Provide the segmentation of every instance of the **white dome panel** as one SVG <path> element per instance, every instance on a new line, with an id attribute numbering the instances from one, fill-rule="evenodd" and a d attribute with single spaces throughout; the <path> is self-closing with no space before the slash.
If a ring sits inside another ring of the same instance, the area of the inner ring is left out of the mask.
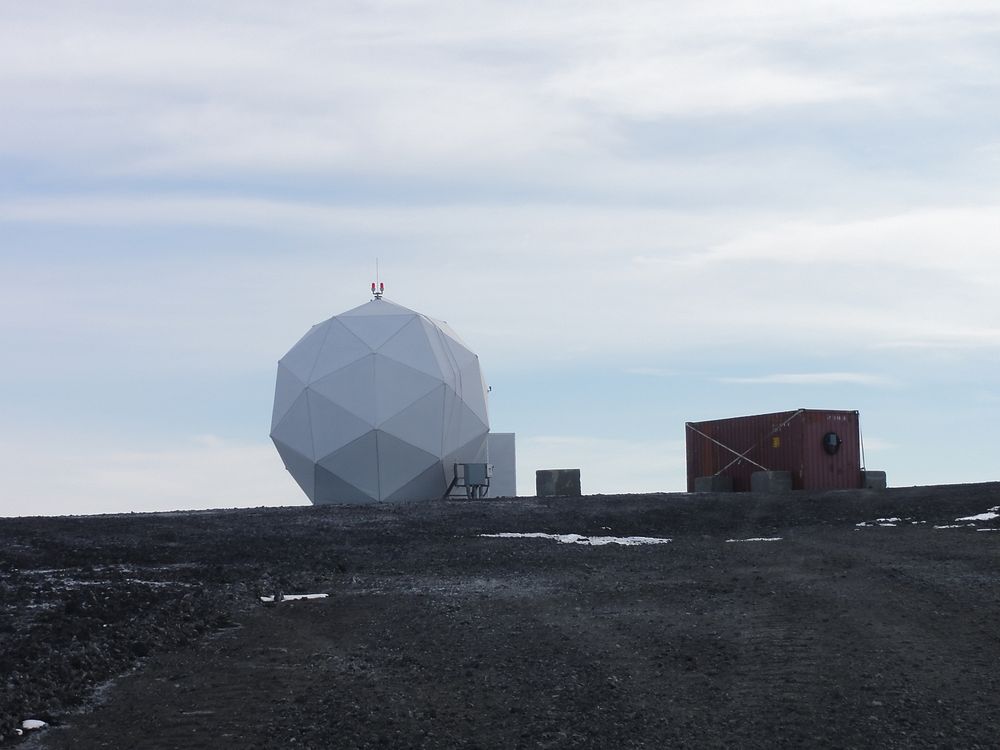
<path id="1" fill-rule="evenodd" d="M 326 376 L 311 383 L 310 388 L 368 423 L 374 428 L 376 411 L 375 386 L 375 354 L 370 354 L 360 360 L 341 368 Z"/>
<path id="2" fill-rule="evenodd" d="M 358 317 L 377 317 L 391 315 L 411 316 L 415 315 L 414 311 L 385 299 L 374 299 L 336 316 L 339 319 Z"/>
<path id="3" fill-rule="evenodd" d="M 272 424 L 277 424 L 285 415 L 305 388 L 305 384 L 283 365 L 279 363 L 276 379 L 275 396 L 272 413 Z"/>
<path id="4" fill-rule="evenodd" d="M 435 464 L 410 481 L 394 493 L 390 494 L 386 499 L 391 502 L 406 501 L 437 496 L 442 485 L 446 486 L 450 481 L 450 475 L 446 476 L 442 462 L 436 462 Z"/>
<path id="5" fill-rule="evenodd" d="M 315 504 L 366 504 L 372 502 L 372 497 L 321 466 L 315 465 L 315 491 L 310 496 Z"/>
<path id="6" fill-rule="evenodd" d="M 480 419 L 485 424 L 489 423 L 486 396 L 486 390 L 477 360 L 460 369 L 459 378 L 462 391 L 465 395 L 464 402 Z"/>
<path id="7" fill-rule="evenodd" d="M 326 323 L 327 333 L 314 364 L 310 377 L 311 381 L 319 380 L 341 368 L 359 360 L 371 353 L 370 347 L 336 319 L 332 319 Z"/>
<path id="8" fill-rule="evenodd" d="M 318 324 L 305 334 L 279 362 L 303 382 L 308 382 L 327 331 L 326 324 Z"/>
<path id="9" fill-rule="evenodd" d="M 373 500 L 380 499 L 378 467 L 378 456 L 376 430 L 373 430 L 330 455 L 319 460 L 318 465 L 359 490 Z"/>
<path id="10" fill-rule="evenodd" d="M 440 378 L 434 378 L 416 369 L 376 354 L 375 359 L 375 383 L 376 401 L 375 424 L 379 425 L 385 421 L 394 417 L 419 399 L 442 385 Z"/>
<path id="11" fill-rule="evenodd" d="M 313 439 L 313 448 L 317 461 L 333 453 L 370 431 L 372 427 L 366 421 L 352 414 L 315 391 L 307 391 Z"/>
<path id="12" fill-rule="evenodd" d="M 379 347 L 378 354 L 404 364 L 435 378 L 440 378 L 442 366 L 429 340 L 421 319 L 418 317 L 413 319 L 396 334 Z"/>
<path id="13" fill-rule="evenodd" d="M 446 386 L 442 384 L 435 389 L 393 417 L 380 425 L 380 431 L 393 435 L 408 443 L 437 456 L 442 455 L 443 439 L 440 431 L 426 429 L 426 425 L 442 423 Z"/>
<path id="14" fill-rule="evenodd" d="M 379 457 L 379 484 L 382 495 L 387 497 L 403 487 L 414 478 L 441 461 L 440 457 L 422 450 L 387 433 L 380 430 L 377 434 Z"/>
<path id="15" fill-rule="evenodd" d="M 304 492 L 311 498 L 314 496 L 315 488 L 314 480 L 315 472 L 315 465 L 311 458 L 303 456 L 286 445 L 276 438 L 272 438 L 279 454 L 288 470 Z"/>
<path id="16" fill-rule="evenodd" d="M 377 349 L 398 332 L 411 320 L 411 316 L 399 315 L 379 315 L 381 316 L 364 317 L 358 316 L 341 318 L 341 323 L 373 350 Z"/>
<path id="17" fill-rule="evenodd" d="M 309 406 L 305 391 L 303 391 L 285 415 L 272 430 L 271 435 L 273 439 L 278 440 L 301 455 L 314 459 L 313 442 Z"/>

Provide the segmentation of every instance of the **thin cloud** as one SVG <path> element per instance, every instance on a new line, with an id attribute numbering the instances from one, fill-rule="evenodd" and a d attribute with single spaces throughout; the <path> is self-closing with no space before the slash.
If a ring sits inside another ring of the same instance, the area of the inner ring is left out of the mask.
<path id="1" fill-rule="evenodd" d="M 657 377 L 669 377 L 675 375 L 675 371 L 663 368 L 649 367 L 635 367 L 631 368 L 627 368 L 624 372 L 631 375 Z"/>
<path id="2" fill-rule="evenodd" d="M 878 87 L 816 72 L 795 72 L 775 63 L 765 63 L 750 50 L 726 48 L 684 54 L 672 50 L 643 55 L 632 54 L 608 61 L 582 64 L 574 70 L 558 76 L 550 85 L 553 91 L 568 98 L 581 100 L 621 116 L 639 120 L 654 120 L 666 117 L 738 114 L 762 109 L 875 98 L 885 94 Z"/>
<path id="3" fill-rule="evenodd" d="M 898 275 L 907 269 L 929 269 L 968 276 L 988 275 L 995 279 L 998 269 L 995 238 L 1000 234 L 1000 205 L 927 208 L 886 214 L 882 216 L 834 222 L 795 221 L 778 223 L 762 231 L 748 232 L 728 242 L 722 243 L 691 259 L 696 262 L 771 261 L 795 265 L 822 263 L 876 265 Z"/>
<path id="4" fill-rule="evenodd" d="M 951 331 L 930 337 L 905 340 L 889 341 L 875 345 L 872 349 L 895 350 L 941 351 L 988 350 L 1000 348 L 1000 329 L 983 329 L 979 330 Z"/>
<path id="5" fill-rule="evenodd" d="M 889 386 L 897 384 L 893 379 L 883 376 L 865 373 L 845 372 L 823 372 L 819 373 L 779 373 L 760 376 L 738 377 L 717 377 L 715 382 L 735 384 L 759 384 L 768 385 L 772 384 L 789 385 L 816 385 L 825 386 L 840 385 Z"/>
<path id="6" fill-rule="evenodd" d="M 996 80 L 997 60 L 973 41 L 998 15 L 986 2 L 955 2 L 941 7 L 895 3 L 845 3 L 813 10 L 797 4 L 762 7 L 756 4 L 629 3 L 627 12 L 584 1 L 567 14 L 562 5 L 542 2 L 516 7 L 496 2 L 473 2 L 457 13 L 452 5 L 419 2 L 402 5 L 257 6 L 235 18 L 225 3 L 206 1 L 197 5 L 108 3 L 100 9 L 55 1 L 43 12 L 21 3 L 0 11 L 5 37 L 0 49 L 0 91 L 11 115 L 2 124 L 3 143 L 15 154 L 33 153 L 58 165 L 82 159 L 92 167 L 103 162 L 110 173 L 189 174 L 253 168 L 303 174 L 338 168 L 410 173 L 442 168 L 472 175 L 489 166 L 539 177 L 538 159 L 561 153 L 563 171 L 584 156 L 597 176 L 608 173 L 600 158 L 611 154 L 618 163 L 646 163 L 647 155 L 629 158 L 624 129 L 634 123 L 733 116 L 824 112 L 850 118 L 861 105 L 876 115 L 904 103 L 911 113 L 944 106 L 938 90 L 944 77 L 969 82 L 973 96 L 981 97 L 978 84 Z M 671 171 L 688 150 L 686 139 L 656 171 Z M 925 61 L 927 44 L 934 43 L 933 69 Z"/>

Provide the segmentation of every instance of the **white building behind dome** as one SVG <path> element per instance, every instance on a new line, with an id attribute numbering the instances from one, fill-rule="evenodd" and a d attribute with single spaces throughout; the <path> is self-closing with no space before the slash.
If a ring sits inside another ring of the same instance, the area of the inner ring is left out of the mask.
<path id="1" fill-rule="evenodd" d="M 279 361 L 270 435 L 289 472 L 314 504 L 420 500 L 442 497 L 452 479 L 452 463 L 485 461 L 485 447 L 489 424 L 486 393 L 478 358 L 447 325 L 384 299 L 376 299 L 314 326 Z"/>

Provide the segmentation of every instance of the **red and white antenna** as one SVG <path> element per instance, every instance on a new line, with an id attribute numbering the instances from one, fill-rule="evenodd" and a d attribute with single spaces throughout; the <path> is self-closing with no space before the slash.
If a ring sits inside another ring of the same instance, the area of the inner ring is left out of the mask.
<path id="1" fill-rule="evenodd" d="M 381 282 L 379 278 L 379 269 L 378 260 L 376 257 L 376 281 L 372 282 L 371 289 L 374 299 L 381 299 L 384 293 L 384 283 Z"/>

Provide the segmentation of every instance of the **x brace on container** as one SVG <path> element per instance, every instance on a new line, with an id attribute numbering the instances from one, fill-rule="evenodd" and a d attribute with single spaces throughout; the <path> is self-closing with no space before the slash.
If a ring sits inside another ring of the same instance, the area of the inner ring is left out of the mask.
<path id="1" fill-rule="evenodd" d="M 736 456 L 732 461 L 717 471 L 713 476 L 717 476 L 741 460 L 745 460 L 764 471 L 770 471 L 766 467 L 748 457 L 748 454 L 760 445 L 759 441 L 741 453 L 717 440 L 694 427 L 692 423 L 686 423 L 687 428 Z M 790 417 L 772 430 L 768 437 L 771 437 L 779 432 L 796 418 L 803 413 L 804 409 L 799 409 Z"/>

